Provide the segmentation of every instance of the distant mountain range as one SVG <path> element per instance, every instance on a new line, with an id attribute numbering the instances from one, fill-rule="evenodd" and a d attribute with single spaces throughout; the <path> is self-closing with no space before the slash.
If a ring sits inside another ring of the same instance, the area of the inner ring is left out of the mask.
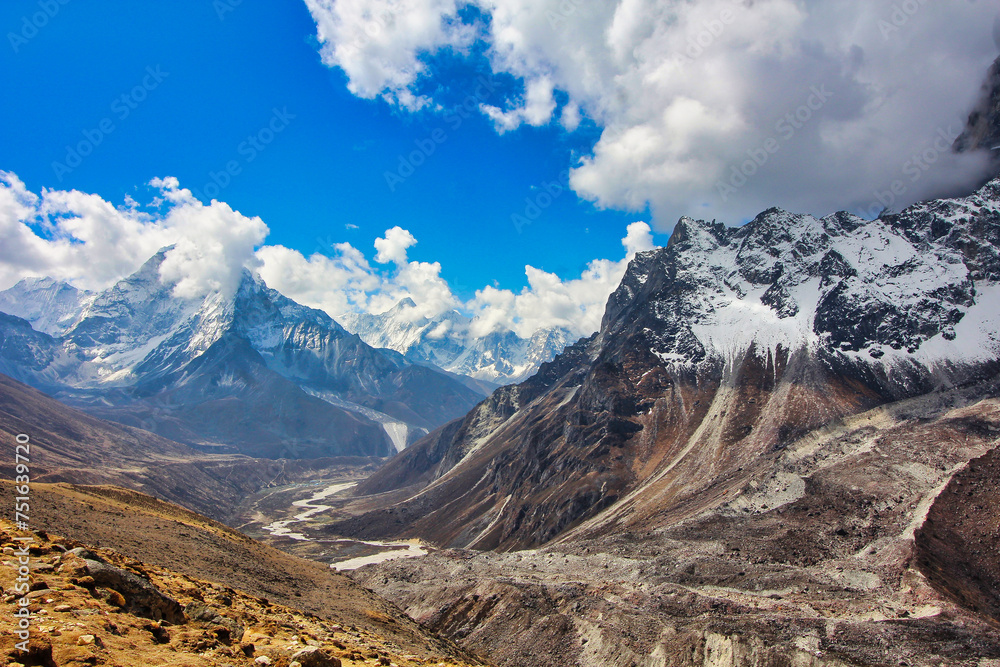
<path id="1" fill-rule="evenodd" d="M 130 276 L 103 291 L 90 293 L 47 278 L 27 279 L 0 294 L 0 371 L 95 415 L 137 427 L 204 450 L 241 453 L 266 458 L 315 458 L 329 456 L 389 456 L 440 424 L 464 414 L 482 398 L 482 394 L 444 372 L 411 361 L 394 351 L 372 348 L 321 311 L 302 306 L 266 286 L 259 277 L 246 270 L 235 294 L 212 293 L 200 298 L 179 298 L 158 271 L 170 248 L 164 248 Z"/>
<path id="2" fill-rule="evenodd" d="M 541 364 L 551 360 L 576 339 L 568 330 L 560 328 L 541 329 L 526 339 L 509 330 L 496 331 L 481 337 L 469 336 L 471 319 L 454 310 L 432 319 L 416 315 L 416 304 L 408 298 L 382 314 L 348 314 L 341 317 L 341 323 L 372 346 L 397 351 L 416 363 L 429 364 L 456 374 L 483 381 L 493 387 L 522 381 L 535 373 Z"/>

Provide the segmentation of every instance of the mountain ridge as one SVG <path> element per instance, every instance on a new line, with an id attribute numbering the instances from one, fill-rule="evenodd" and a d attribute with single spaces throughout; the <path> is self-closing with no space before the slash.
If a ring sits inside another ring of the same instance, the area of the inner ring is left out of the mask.
<path id="1" fill-rule="evenodd" d="M 409 533 L 444 545 L 493 549 L 529 548 L 543 544 L 629 498 L 629 520 L 644 521 L 665 504 L 698 494 L 678 473 L 685 469 L 704 480 L 737 474 L 740 463 L 779 452 L 815 428 L 887 403 L 949 387 L 985 381 L 997 372 L 1000 314 L 997 241 L 1000 230 L 1000 184 L 995 180 L 970 197 L 918 204 L 898 214 L 869 221 L 842 212 L 818 219 L 771 208 L 740 229 L 682 218 L 666 248 L 638 254 L 609 300 L 600 333 L 571 347 L 527 382 L 500 389 L 460 422 L 437 431 L 359 486 L 358 493 L 380 493 L 412 486 L 412 499 L 331 528 L 373 536 L 409 525 Z"/>
<path id="2" fill-rule="evenodd" d="M 0 435 L 12 453 L 18 434 L 28 434 L 33 452 L 32 480 L 43 483 L 103 484 L 129 488 L 156 496 L 221 521 L 226 521 L 246 496 L 270 485 L 290 483 L 318 476 L 362 473 L 376 467 L 377 458 L 323 459 L 305 461 L 256 459 L 237 454 L 213 454 L 197 450 L 146 431 L 118 423 L 104 421 L 66 405 L 22 383 L 0 374 Z M 9 480 L 16 474 L 13 456 L 0 469 Z"/>
<path id="3" fill-rule="evenodd" d="M 546 667 L 554 663 L 607 667 L 724 665 L 730 667 L 886 665 L 985 667 L 1000 659 L 995 481 L 1000 443 L 1000 295 L 997 289 L 1000 182 L 994 180 L 969 197 L 929 201 L 869 222 L 845 213 L 818 218 L 769 209 L 741 229 L 683 218 L 666 248 L 637 254 L 607 306 L 600 332 L 569 347 L 529 380 L 497 390 L 465 417 L 439 428 L 358 485 L 346 518 L 326 526 L 327 532 L 376 539 L 419 538 L 441 548 L 420 559 L 384 563 L 355 572 L 357 580 L 398 602 L 410 615 L 507 667 Z"/>
<path id="4" fill-rule="evenodd" d="M 27 280 L 0 294 L 0 306 L 14 312 L 0 319 L 0 370 L 96 415 L 147 429 L 196 447 L 235 451 L 271 458 L 311 458 L 348 455 L 388 456 L 401 450 L 426 431 L 467 411 L 482 395 L 450 376 L 410 362 L 396 352 L 371 348 L 323 312 L 300 305 L 267 287 L 260 278 L 245 270 L 233 296 L 212 292 L 200 298 L 177 297 L 158 271 L 171 249 L 165 247 L 133 274 L 100 293 L 83 293 L 51 280 Z M 32 322 L 19 316 L 28 317 L 51 334 L 33 329 Z"/>

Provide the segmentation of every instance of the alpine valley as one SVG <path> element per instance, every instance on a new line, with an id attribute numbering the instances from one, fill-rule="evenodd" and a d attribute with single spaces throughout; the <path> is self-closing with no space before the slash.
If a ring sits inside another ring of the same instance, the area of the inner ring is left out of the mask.
<path id="1" fill-rule="evenodd" d="M 9 4 L 0 147 L 0 451 L 0 666 L 17 667 L 1000 667 L 1000 16 L 996 2 L 753 0 L 480 0 L 307 0 L 300 2 L 126 3 L 35 0 Z"/>
<path id="2" fill-rule="evenodd" d="M 482 381 L 433 368 L 433 360 L 472 358 L 428 331 L 440 324 L 407 320 L 405 302 L 383 316 L 356 319 L 349 324 L 374 342 L 407 352 L 372 347 L 325 315 L 284 298 L 247 271 L 234 294 L 182 300 L 158 276 L 165 249 L 108 291 L 88 294 L 48 279 L 26 280 L 2 294 L 2 371 L 90 414 L 84 415 L 10 379 L 3 384 L 5 439 L 30 429 L 47 441 L 45 481 L 113 484 L 151 493 L 218 517 L 291 554 L 327 563 L 361 555 L 353 580 L 397 604 L 432 637 L 442 637 L 496 665 L 668 666 L 885 665 L 994 667 L 1000 660 L 1000 503 L 995 482 L 1000 470 L 1000 178 L 967 197 L 931 201 L 868 221 L 844 212 L 821 218 L 769 209 L 741 228 L 682 217 L 666 247 L 638 254 L 610 299 L 599 331 L 542 363 L 547 346 L 507 345 L 539 372 L 482 400 L 470 387 Z M 74 509 L 56 528 L 77 541 L 112 530 Z M 61 485 L 51 490 L 73 509 L 90 487 Z M 123 542 L 124 556 L 154 563 L 163 555 Z M 376 457 L 395 455 L 372 474 Z"/>
<path id="3" fill-rule="evenodd" d="M 308 560 L 351 565 L 353 580 L 398 605 L 380 613 L 379 638 L 405 614 L 422 624 L 406 640 L 469 664 L 526 665 L 759 667 L 877 665 L 996 667 L 1000 662 L 1000 500 L 996 485 L 1000 464 L 1000 178 L 967 197 L 929 201 L 870 221 L 843 212 L 820 218 L 770 209 L 740 228 L 682 217 L 665 247 L 637 254 L 608 302 L 600 330 L 543 362 L 561 344 L 560 333 L 544 333 L 537 344 L 518 339 L 492 348 L 508 365 L 485 365 L 447 336 L 429 335 L 440 323 L 408 319 L 406 301 L 384 315 L 352 320 L 349 326 L 384 348 L 372 347 L 321 312 L 294 304 L 247 271 L 235 292 L 183 300 L 158 275 L 167 248 L 104 293 L 87 293 L 48 279 L 26 280 L 0 295 L 0 358 L 3 438 L 31 430 L 39 437 L 45 502 L 61 507 L 52 529 L 74 541 L 101 538 L 119 545 L 103 559 L 171 567 L 170 554 L 115 535 L 147 523 L 167 547 L 191 531 L 165 528 L 157 517 L 189 515 L 136 494 L 140 490 L 214 516 L 286 552 L 297 573 Z M 200 644 L 178 637 L 176 650 L 207 646 L 212 660 L 238 658 L 218 634 Z M 482 398 L 471 387 L 527 371 L 535 363 L 539 372 Z M 194 598 L 176 620 L 188 633 L 200 627 L 204 603 Z M 434 361 L 462 366 L 477 379 L 433 368 Z M 361 638 L 336 639 L 328 628 L 325 651 Z M 343 665 L 365 656 L 341 651 Z"/>
<path id="4" fill-rule="evenodd" d="M 771 208 L 740 228 L 682 218 L 666 247 L 637 255 L 608 304 L 599 333 L 574 344 L 522 384 L 500 388 L 463 418 L 447 424 L 398 455 L 362 484 L 340 512 L 354 516 L 323 526 L 321 533 L 373 539 L 419 538 L 446 549 L 418 560 L 397 560 L 357 571 L 359 581 L 401 604 L 413 617 L 503 665 L 996 665 L 1000 655 L 1000 508 L 995 489 L 1000 434 L 1000 179 L 968 197 L 931 201 L 869 221 L 842 212 L 819 219 Z"/>

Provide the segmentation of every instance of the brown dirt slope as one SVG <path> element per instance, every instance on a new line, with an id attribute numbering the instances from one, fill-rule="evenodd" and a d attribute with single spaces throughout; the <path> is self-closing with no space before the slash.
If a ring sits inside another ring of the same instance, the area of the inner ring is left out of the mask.
<path id="1" fill-rule="evenodd" d="M 954 477 L 932 506 L 924 524 L 916 534 L 916 557 L 919 568 L 934 586 L 963 605 L 988 617 L 1000 626 L 1000 498 L 1000 447 L 972 461 Z"/>
<path id="2" fill-rule="evenodd" d="M 432 635 L 393 605 L 323 564 L 298 558 L 261 544 L 217 522 L 134 491 L 114 487 L 34 484 L 31 488 L 31 520 L 45 531 L 97 548 L 113 548 L 119 558 L 135 560 L 150 568 L 164 568 L 177 576 L 205 581 L 308 614 L 347 627 L 355 627 L 361 634 L 380 637 L 386 646 L 394 647 L 399 655 L 413 655 L 422 660 L 441 657 L 470 664 L 480 664 L 452 644 Z M 1 483 L 2 496 L 12 502 L 13 491 L 10 482 Z"/>
<path id="3" fill-rule="evenodd" d="M 14 537 L 34 537 L 30 553 L 32 571 L 31 590 L 27 595 L 33 617 L 27 647 L 19 646 L 11 615 L 5 614 L 0 622 L 0 653 L 9 665 L 64 667 L 83 665 L 127 666 L 150 665 L 186 667 L 205 666 L 267 665 L 286 667 L 298 658 L 299 664 L 324 666 L 375 664 L 411 666 L 424 664 L 465 665 L 465 661 L 436 655 L 425 659 L 378 633 L 253 596 L 232 588 L 135 560 L 109 548 L 75 552 L 80 543 L 42 532 L 32 534 L 13 530 L 10 522 L 0 521 L 0 543 L 3 549 L 0 586 L 5 604 L 17 605 L 23 594 L 16 590 L 15 553 L 21 547 Z M 167 619 L 135 604 L 144 592 L 152 591 L 179 612 Z M 93 576 L 95 559 L 101 570 L 114 572 L 116 577 Z M 374 608 L 368 610 L 374 617 L 382 613 Z M 140 590 L 125 581 L 140 582 Z"/>
<path id="4" fill-rule="evenodd" d="M 31 437 L 30 465 L 33 481 L 85 484 L 111 484 L 135 489 L 180 504 L 217 519 L 225 519 L 242 499 L 270 483 L 285 483 L 317 471 L 325 474 L 335 469 L 371 466 L 374 460 L 365 458 L 326 459 L 310 461 L 261 460 L 239 455 L 211 455 L 139 429 L 101 420 L 69 407 L 34 389 L 0 374 L 0 451 L 7 452 L 0 460 L 0 474 L 9 480 L 13 473 L 15 438 L 19 433 Z"/>

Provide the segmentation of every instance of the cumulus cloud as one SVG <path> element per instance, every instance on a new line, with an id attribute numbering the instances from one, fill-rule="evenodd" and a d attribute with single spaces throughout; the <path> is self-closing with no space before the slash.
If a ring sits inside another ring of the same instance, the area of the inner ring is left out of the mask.
<path id="1" fill-rule="evenodd" d="M 896 209 L 920 199 L 969 188 L 987 173 L 984 154 L 957 155 L 940 148 L 959 132 L 999 45 L 992 36 L 997 6 L 984 0 L 938 3 L 919 0 L 617 0 L 472 0 L 483 19 L 461 20 L 457 3 L 444 0 L 305 0 L 318 26 L 325 62 L 346 72 L 352 92 L 367 98 L 379 96 L 408 109 L 434 104 L 417 93 L 428 76 L 427 56 L 450 48 L 461 54 L 473 40 L 482 40 L 494 72 L 509 74 L 522 82 L 522 93 L 496 105 L 480 107 L 500 133 L 556 121 L 571 132 L 587 117 L 603 131 L 593 150 L 572 167 L 571 184 L 579 195 L 603 207 L 638 209 L 650 205 L 660 226 L 669 227 L 682 213 L 737 223 L 772 205 L 819 214 L 842 208 L 871 211 L 887 204 Z"/>
<path id="2" fill-rule="evenodd" d="M 159 249 L 173 244 L 161 267 L 161 278 L 173 284 L 176 296 L 194 298 L 212 291 L 234 290 L 243 267 L 256 268 L 255 248 L 261 244 L 269 231 L 260 218 L 246 218 L 224 203 L 215 202 L 207 206 L 198 201 L 173 178 L 156 179 L 150 184 L 160 192 L 154 207 L 145 211 L 130 197 L 120 209 L 95 194 L 43 189 L 40 196 L 27 190 L 25 184 L 14 174 L 0 171 L 0 289 L 5 289 L 26 276 L 47 276 L 64 280 L 84 289 L 102 289 L 135 270 Z"/>
<path id="3" fill-rule="evenodd" d="M 600 259 L 591 261 L 579 278 L 564 281 L 555 275 L 530 266 L 524 267 L 529 284 L 518 293 L 489 286 L 478 291 L 466 307 L 475 315 L 469 330 L 473 337 L 481 337 L 495 331 L 510 330 L 526 339 L 542 328 L 564 328 L 576 336 L 588 335 L 599 329 L 608 297 L 617 287 L 636 252 L 654 248 L 650 226 L 644 222 L 636 222 L 628 226 L 626 237 L 622 241 L 627 255 L 619 261 Z"/>
<path id="4" fill-rule="evenodd" d="M 544 328 L 563 328 L 578 336 L 588 335 L 598 329 L 608 297 L 619 284 L 629 262 L 636 253 L 654 248 L 651 227 L 643 221 L 630 224 L 622 241 L 625 256 L 619 260 L 598 259 L 592 261 L 579 277 L 567 280 L 531 266 L 524 267 L 529 284 L 518 293 L 489 286 L 477 291 L 472 299 L 464 303 L 456 297 L 441 275 L 441 263 L 408 260 L 406 253 L 417 241 L 407 230 L 395 226 L 374 242 L 377 263 L 390 265 L 384 268 L 368 265 L 360 251 L 346 243 L 335 245 L 330 255 L 315 254 L 308 258 L 297 251 L 278 246 L 264 246 L 257 254 L 262 263 L 260 274 L 269 285 L 301 303 L 323 309 L 334 317 L 353 312 L 384 313 L 409 298 L 414 304 L 401 310 L 401 316 L 412 321 L 438 318 L 449 311 L 457 311 L 472 319 L 467 331 L 452 330 L 452 323 L 444 319 L 431 333 L 431 338 L 455 335 L 479 338 L 494 332 L 510 330 L 525 338 Z"/>
<path id="5" fill-rule="evenodd" d="M 478 338 L 500 331 L 512 331 L 525 339 L 541 329 L 562 328 L 577 336 L 589 335 L 598 329 L 608 297 L 619 284 L 629 262 L 636 253 L 653 248 L 652 230 L 645 221 L 630 224 L 622 241 L 624 256 L 621 260 L 598 259 L 591 261 L 579 277 L 567 280 L 529 265 L 524 268 L 529 285 L 518 292 L 487 286 L 477 291 L 472 299 L 464 303 L 454 295 L 449 284 L 441 276 L 441 263 L 408 260 L 407 250 L 418 242 L 410 232 L 396 226 L 374 242 L 377 263 L 390 265 L 384 268 L 375 267 L 365 262 L 362 253 L 347 243 L 334 246 L 332 255 L 315 254 L 308 258 L 297 251 L 277 246 L 265 246 L 256 253 L 262 262 L 260 274 L 269 285 L 301 303 L 326 310 L 335 318 L 342 314 L 354 312 L 383 313 L 409 298 L 414 305 L 401 309 L 401 316 L 412 321 L 438 318 L 450 311 L 456 311 L 472 319 L 467 330 L 455 331 L 449 321 L 442 321 L 431 333 L 431 337 L 454 335 Z"/>
<path id="6" fill-rule="evenodd" d="M 305 0 L 309 10 L 316 19 L 323 60 L 327 65 L 340 67 L 348 74 L 350 91 L 362 98 L 370 99 L 379 96 L 412 111 L 428 104 L 431 100 L 414 92 L 414 84 L 426 68 L 420 57 L 422 53 L 436 50 L 445 46 L 466 47 L 474 37 L 474 31 L 457 19 L 459 7 L 455 0 Z"/>
<path id="7" fill-rule="evenodd" d="M 446 318 L 431 331 L 431 337 L 464 336 L 479 337 L 507 329 L 527 338 L 540 329 L 561 327 L 580 337 L 598 330 L 607 298 L 618 285 L 634 253 L 654 248 L 651 229 L 645 221 L 630 224 L 622 241 L 624 258 L 593 260 L 579 277 L 567 280 L 529 265 L 525 269 L 528 285 L 517 293 L 487 285 L 466 303 L 458 298 L 442 275 L 441 263 L 410 260 L 407 251 L 418 242 L 410 232 L 396 225 L 374 241 L 374 264 L 358 249 L 346 242 L 331 244 L 328 252 L 308 255 L 280 245 L 263 245 L 269 230 L 260 218 L 248 218 L 218 200 L 204 206 L 174 178 L 154 179 L 150 184 L 158 193 L 151 205 L 144 207 L 129 196 L 120 208 L 96 195 L 73 191 L 43 190 L 40 195 L 30 192 L 15 174 L 0 171 L 0 289 L 5 289 L 27 276 L 47 276 L 69 282 L 83 289 L 103 289 L 130 274 L 161 248 L 172 245 L 160 268 L 161 277 L 180 298 L 198 298 L 209 293 L 234 291 L 245 267 L 257 271 L 268 285 L 300 303 L 324 310 L 335 318 L 347 313 L 383 313 L 408 298 L 414 303 L 403 311 L 410 320 L 437 319 L 454 310 L 472 319 L 468 329 L 455 330 Z"/>
<path id="8" fill-rule="evenodd" d="M 382 282 L 381 277 L 375 272 L 361 252 L 347 243 L 340 243 L 332 246 L 330 255 L 315 253 L 308 258 L 298 251 L 281 246 L 264 246 L 258 250 L 257 257 L 261 264 L 258 272 L 268 285 L 300 303 L 323 310 L 334 317 L 347 312 L 369 312 L 369 295 L 378 292 Z"/>
<path id="9" fill-rule="evenodd" d="M 394 263 L 398 265 L 404 265 L 407 260 L 407 249 L 416 244 L 416 240 L 410 232 L 396 226 L 386 231 L 385 237 L 376 240 L 374 244 L 377 251 L 376 261 L 380 263 Z"/>

